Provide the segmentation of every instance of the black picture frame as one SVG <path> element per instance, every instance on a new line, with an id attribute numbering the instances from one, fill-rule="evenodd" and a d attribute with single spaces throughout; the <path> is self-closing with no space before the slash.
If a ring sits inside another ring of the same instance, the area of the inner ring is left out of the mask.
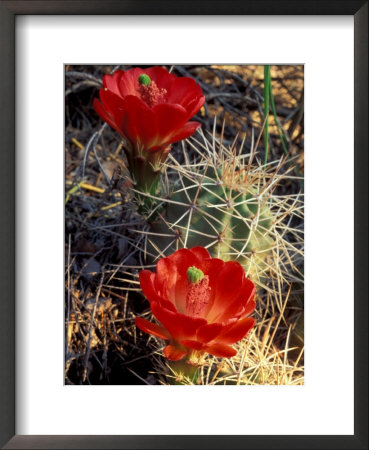
<path id="1" fill-rule="evenodd" d="M 0 226 L 0 293 L 0 445 L 7 449 L 56 448 L 93 449 L 97 448 L 126 449 L 222 449 L 312 449 L 368 449 L 368 127 L 368 0 L 240 0 L 187 0 L 183 2 L 168 0 L 52 0 L 32 1 L 11 0 L 0 2 Z M 79 14 L 84 15 L 115 14 L 128 15 L 134 14 L 157 15 L 166 14 L 245 15 L 354 15 L 355 65 L 355 85 L 354 96 L 355 108 L 354 143 L 355 197 L 354 201 L 355 221 L 354 261 L 355 281 L 354 287 L 355 329 L 354 338 L 355 350 L 354 435 L 324 436 L 302 435 L 264 436 L 243 435 L 233 436 L 130 436 L 15 436 L 15 326 L 15 306 L 16 284 L 22 281 L 15 279 L 15 228 L 16 224 L 15 209 L 15 130 L 15 108 L 15 17 L 21 14 Z"/>

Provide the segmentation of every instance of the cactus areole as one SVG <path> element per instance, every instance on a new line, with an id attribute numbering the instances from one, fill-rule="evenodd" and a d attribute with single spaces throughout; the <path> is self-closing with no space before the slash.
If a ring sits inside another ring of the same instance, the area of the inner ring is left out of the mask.
<path id="1" fill-rule="evenodd" d="M 193 78 L 185 77 L 178 77 L 161 67 L 152 67 L 147 69 L 134 68 L 126 71 L 120 70 L 115 71 L 113 75 L 104 75 L 103 80 L 104 87 L 100 91 L 100 100 L 94 99 L 94 108 L 100 117 L 123 136 L 126 143 L 125 150 L 128 160 L 129 170 L 136 188 L 141 191 L 151 194 L 155 194 L 161 167 L 167 156 L 173 143 L 191 136 L 201 124 L 195 121 L 189 121 L 199 110 L 203 106 L 205 98 L 200 87 Z"/>
<path id="2" fill-rule="evenodd" d="M 202 247 L 195 247 L 191 249 L 182 249 L 165 258 L 158 260 L 156 273 L 146 270 L 140 271 L 140 284 L 143 292 L 149 301 L 152 312 L 160 324 L 153 323 L 142 318 L 136 318 L 136 325 L 143 331 L 168 341 L 163 354 L 171 361 L 184 360 L 193 365 L 193 358 L 208 353 L 218 357 L 233 357 L 237 352 L 231 345 L 244 338 L 254 324 L 254 318 L 247 317 L 255 310 L 255 286 L 245 275 L 243 268 L 238 262 L 232 261 L 225 262 L 217 258 L 211 258 L 207 250 Z"/>

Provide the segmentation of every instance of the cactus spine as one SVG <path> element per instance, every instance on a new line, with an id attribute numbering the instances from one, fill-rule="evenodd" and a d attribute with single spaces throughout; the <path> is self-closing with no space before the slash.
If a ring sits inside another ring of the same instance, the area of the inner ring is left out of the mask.
<path id="1" fill-rule="evenodd" d="M 210 151 L 200 162 L 193 161 L 185 165 L 177 163 L 172 156 L 167 166 L 167 187 L 166 198 L 162 199 L 161 219 L 151 223 L 151 229 L 147 236 L 147 251 L 158 258 L 171 253 L 179 248 L 185 247 L 190 248 L 197 245 L 206 247 L 213 256 L 228 260 L 238 260 L 244 267 L 247 274 L 262 285 L 266 271 L 270 268 L 280 272 L 282 266 L 273 264 L 272 256 L 278 246 L 284 249 L 284 258 L 280 258 L 280 262 L 287 258 L 291 262 L 290 253 L 297 254 L 297 250 L 286 244 L 278 230 L 280 219 L 290 207 L 291 199 L 286 198 L 282 199 L 272 193 L 278 179 L 277 174 L 283 163 L 269 163 L 266 167 L 256 160 L 252 165 L 253 155 L 236 155 L 235 151 L 221 146 L 221 152 Z M 210 142 L 206 140 L 206 149 L 210 146 Z"/>

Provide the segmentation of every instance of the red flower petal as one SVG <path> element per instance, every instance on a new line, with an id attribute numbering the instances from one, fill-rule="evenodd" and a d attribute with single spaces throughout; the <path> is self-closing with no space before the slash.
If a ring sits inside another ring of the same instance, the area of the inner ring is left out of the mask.
<path id="1" fill-rule="evenodd" d="M 200 263 L 200 261 L 196 253 L 191 252 L 191 250 L 187 249 L 180 249 L 168 257 L 168 258 L 176 264 L 178 272 L 181 275 L 186 273 L 188 268 L 189 267 Z"/>
<path id="2" fill-rule="evenodd" d="M 173 133 L 169 139 L 164 143 L 167 145 L 181 140 L 186 139 L 194 134 L 194 132 L 202 125 L 198 122 L 193 121 L 189 122 L 188 122 L 180 128 L 176 130 Z"/>
<path id="3" fill-rule="evenodd" d="M 193 254 L 201 261 L 205 259 L 210 259 L 211 257 L 208 251 L 204 247 L 196 246 L 198 247 L 194 247 L 189 251 Z"/>
<path id="4" fill-rule="evenodd" d="M 224 266 L 225 262 L 220 259 L 216 258 L 212 258 L 210 259 L 204 260 L 200 263 L 199 267 L 204 273 L 205 274 L 209 276 L 210 284 L 213 288 L 214 289 L 215 288 L 215 284 L 220 272 L 221 272 Z"/>
<path id="5" fill-rule="evenodd" d="M 196 254 L 187 249 L 181 249 L 176 252 L 167 258 L 170 262 L 176 266 L 177 274 L 175 289 L 175 303 L 177 306 L 178 310 L 184 313 L 186 309 L 186 299 L 188 287 L 187 270 L 190 266 L 194 266 L 199 267 L 200 261 Z"/>
<path id="6" fill-rule="evenodd" d="M 201 316 L 205 318 L 212 305 L 213 301 L 214 294 L 214 290 L 212 287 L 220 269 L 225 263 L 219 259 L 215 258 L 211 259 L 209 252 L 205 248 L 201 247 L 194 247 L 189 250 L 197 259 L 197 261 L 192 263 L 188 266 L 195 265 L 199 269 L 203 271 L 203 273 L 209 277 L 210 295 L 209 302 L 201 315 Z M 188 286 L 187 280 L 182 295 L 183 296 L 181 305 L 184 312 L 186 309 L 186 297 Z M 180 295 L 180 292 L 179 290 L 176 291 L 177 299 Z M 186 280 L 187 278 L 187 268 L 186 270 Z"/>
<path id="7" fill-rule="evenodd" d="M 155 302 L 151 302 L 151 308 L 152 312 L 161 324 L 166 328 L 173 338 L 175 340 L 178 342 L 185 339 L 193 339 L 196 335 L 197 329 L 202 326 L 206 324 L 206 320 L 201 318 L 197 318 L 174 312 L 162 307 L 161 305 Z"/>
<path id="8" fill-rule="evenodd" d="M 177 361 L 183 358 L 187 353 L 186 351 L 172 345 L 167 345 L 164 349 L 163 354 L 164 352 L 164 355 L 168 360 Z"/>
<path id="9" fill-rule="evenodd" d="M 109 75 L 109 74 L 103 76 L 103 83 L 104 87 L 115 94 L 119 96 L 121 96 L 120 90 L 119 88 L 120 80 L 124 73 L 124 72 L 120 70 L 116 70 L 113 75 Z"/>
<path id="10" fill-rule="evenodd" d="M 120 111 L 125 110 L 125 101 L 120 96 L 116 94 L 111 91 L 104 89 L 100 89 L 99 94 L 100 92 L 100 98 L 105 108 L 114 115 Z"/>
<path id="11" fill-rule="evenodd" d="M 124 103 L 125 115 L 121 127 L 126 137 L 131 141 L 134 146 L 141 146 L 145 149 L 148 150 L 159 142 L 158 137 L 158 130 L 156 117 L 152 110 L 141 100 L 137 97 L 130 95 L 124 98 Z"/>
<path id="12" fill-rule="evenodd" d="M 198 351 L 202 350 L 203 346 L 204 345 L 200 342 L 193 340 L 184 340 L 180 342 L 180 345 L 182 345 L 188 348 Z"/>
<path id="13" fill-rule="evenodd" d="M 180 128 L 185 124 L 188 118 L 187 112 L 182 106 L 175 104 L 163 104 L 165 103 L 154 106 L 153 111 L 157 118 L 159 139 L 163 142 L 166 142 L 170 141 L 172 135 Z"/>
<path id="14" fill-rule="evenodd" d="M 144 69 L 137 68 L 133 68 L 126 71 L 122 71 L 121 70 L 122 74 L 119 80 L 119 90 L 122 97 L 129 96 L 127 95 L 134 96 L 139 96 L 139 86 L 138 79 L 140 74 L 145 73 Z"/>
<path id="15" fill-rule="evenodd" d="M 109 91 L 102 89 L 100 91 L 100 97 L 105 110 L 112 117 L 114 121 L 114 127 L 120 134 L 129 139 L 129 137 L 125 133 L 122 127 L 122 124 L 127 114 L 125 104 L 125 100 L 113 93 Z"/>
<path id="16" fill-rule="evenodd" d="M 142 270 L 139 274 L 139 279 L 141 288 L 144 294 L 149 301 L 150 303 L 154 301 L 160 303 L 162 299 L 161 298 L 156 290 L 154 285 L 156 276 L 153 272 L 146 270 Z"/>
<path id="17" fill-rule="evenodd" d="M 221 260 L 217 258 L 210 259 L 206 259 L 201 261 L 198 267 L 203 273 L 209 277 L 209 281 L 210 293 L 209 302 L 206 308 L 203 312 L 202 316 L 206 318 L 211 317 L 208 312 L 211 312 L 214 301 L 216 290 L 215 291 L 216 285 L 216 281 L 225 263 Z"/>
<path id="18" fill-rule="evenodd" d="M 216 341 L 225 344 L 232 344 L 240 340 L 246 336 L 250 329 L 254 326 L 255 320 L 252 318 L 246 318 L 240 320 L 233 324 L 224 328 L 221 333 L 217 336 Z"/>
<path id="19" fill-rule="evenodd" d="M 151 80 L 155 81 L 155 82 L 159 88 L 161 88 L 166 89 L 168 93 L 169 92 L 171 88 L 172 83 L 174 82 L 177 77 L 173 74 L 170 74 L 167 70 L 162 67 L 150 67 L 152 68 L 145 69 L 144 72 L 145 73 L 149 76 Z"/>
<path id="20" fill-rule="evenodd" d="M 185 313 L 186 309 L 186 299 L 188 282 L 178 272 L 177 265 L 169 258 L 162 258 L 157 265 L 157 272 L 156 285 L 162 297 L 174 303 L 175 306 L 178 312 Z"/>
<path id="21" fill-rule="evenodd" d="M 163 258 L 158 261 L 156 268 L 157 272 L 155 283 L 155 286 L 161 294 L 161 296 L 167 299 L 173 296 L 175 287 L 177 280 L 177 268 L 175 264 L 168 258 Z"/>
<path id="22" fill-rule="evenodd" d="M 150 303 L 154 301 L 158 303 L 160 306 L 165 308 L 173 312 L 177 312 L 175 305 L 170 301 L 162 297 L 159 292 L 156 288 L 156 284 L 155 282 L 157 277 L 154 273 L 147 270 L 140 271 L 139 277 L 141 288 L 143 292 L 149 301 Z"/>
<path id="23" fill-rule="evenodd" d="M 103 105 L 99 100 L 95 98 L 93 104 L 95 110 L 98 115 L 113 128 L 120 133 L 121 133 L 121 131 L 115 122 L 115 121 L 112 115 L 107 111 Z"/>
<path id="24" fill-rule="evenodd" d="M 184 106 L 188 114 L 189 119 L 190 118 L 194 116 L 201 108 L 204 104 L 205 102 L 205 98 L 202 94 L 200 97 L 195 98 L 191 100 L 185 105 Z"/>
<path id="25" fill-rule="evenodd" d="M 255 310 L 256 306 L 256 302 L 253 300 L 249 300 L 249 301 L 246 305 L 244 309 L 245 310 L 242 310 L 241 318 L 244 318 L 250 314 Z"/>
<path id="26" fill-rule="evenodd" d="M 204 345 L 204 350 L 214 356 L 219 357 L 226 357 L 228 358 L 233 356 L 236 355 L 237 351 L 232 347 L 221 343 L 216 343 L 205 346 Z"/>
<path id="27" fill-rule="evenodd" d="M 170 339 L 170 335 L 165 328 L 159 325 L 146 320 L 142 318 L 136 317 L 135 320 L 136 326 L 143 331 L 163 339 Z"/>
<path id="28" fill-rule="evenodd" d="M 223 325 L 219 323 L 214 323 L 212 324 L 208 324 L 201 327 L 197 330 L 197 339 L 203 343 L 207 343 L 215 339 L 223 329 Z"/>
<path id="29" fill-rule="evenodd" d="M 215 296 L 213 305 L 209 313 L 209 322 L 222 322 L 231 316 L 227 312 L 229 308 L 234 302 L 234 300 L 239 298 L 245 276 L 244 270 L 238 262 L 232 261 L 227 261 L 218 275 L 214 289 L 215 289 Z M 240 308 L 247 303 L 246 301 L 240 304 Z"/>
<path id="30" fill-rule="evenodd" d="M 224 309 L 223 313 L 218 317 L 217 321 L 224 321 L 232 317 L 236 317 L 245 316 L 246 312 L 243 311 L 248 311 L 248 305 L 250 308 L 250 312 L 252 312 L 254 308 L 254 304 L 252 302 L 249 306 L 250 301 L 252 301 L 255 295 L 256 289 L 254 285 L 250 279 L 244 278 L 243 283 L 238 296 L 228 307 Z"/>
<path id="31" fill-rule="evenodd" d="M 197 98 L 203 95 L 201 88 L 196 82 L 195 80 L 189 77 L 177 77 L 171 85 L 168 95 L 167 99 L 168 103 L 179 104 L 186 108 L 186 106 L 194 97 Z"/>

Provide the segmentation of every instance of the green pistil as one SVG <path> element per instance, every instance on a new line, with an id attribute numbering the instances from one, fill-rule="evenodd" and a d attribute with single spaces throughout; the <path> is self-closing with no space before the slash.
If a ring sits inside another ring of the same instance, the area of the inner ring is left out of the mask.
<path id="1" fill-rule="evenodd" d="M 145 74 L 141 74 L 138 78 L 138 81 L 140 85 L 143 85 L 148 86 L 151 82 L 151 80 L 149 76 Z"/>
<path id="2" fill-rule="evenodd" d="M 187 272 L 187 276 L 190 283 L 197 283 L 203 279 L 204 277 L 204 273 L 199 269 L 194 266 L 192 266 L 188 268 Z"/>

